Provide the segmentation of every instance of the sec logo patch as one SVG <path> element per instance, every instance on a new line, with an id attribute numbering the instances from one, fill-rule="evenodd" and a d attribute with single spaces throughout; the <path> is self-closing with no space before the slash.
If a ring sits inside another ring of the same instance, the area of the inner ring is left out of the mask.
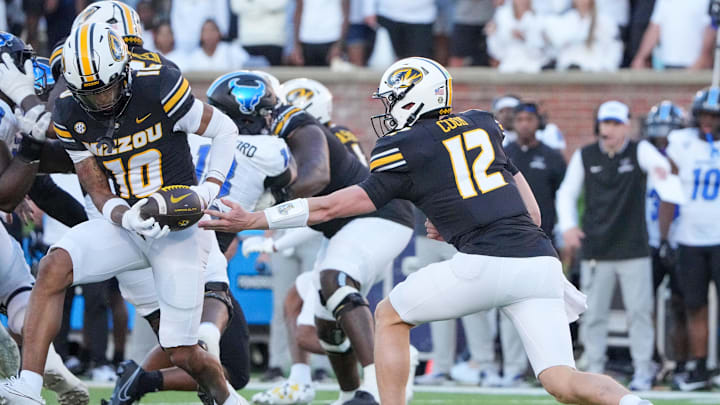
<path id="1" fill-rule="evenodd" d="M 81 121 L 79 121 L 74 124 L 74 128 L 75 132 L 81 135 L 85 133 L 87 128 L 85 123 Z"/>

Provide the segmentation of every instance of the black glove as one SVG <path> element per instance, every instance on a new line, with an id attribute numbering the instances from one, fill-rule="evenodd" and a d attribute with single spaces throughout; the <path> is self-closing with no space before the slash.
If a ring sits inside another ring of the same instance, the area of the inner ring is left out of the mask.
<path id="1" fill-rule="evenodd" d="M 674 268 L 676 264 L 676 253 L 667 240 L 661 240 L 660 245 L 658 251 L 658 256 L 662 265 L 668 268 Z"/>

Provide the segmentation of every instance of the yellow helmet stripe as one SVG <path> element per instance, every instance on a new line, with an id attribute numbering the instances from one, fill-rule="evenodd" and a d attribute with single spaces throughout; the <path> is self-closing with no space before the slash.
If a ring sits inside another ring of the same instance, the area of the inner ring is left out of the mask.
<path id="1" fill-rule="evenodd" d="M 132 18 L 132 14 L 130 8 L 126 4 L 119 2 L 116 3 L 120 5 L 120 7 L 123 13 L 123 17 L 127 35 L 137 35 L 137 30 L 135 26 Z"/>
<path id="2" fill-rule="evenodd" d="M 78 48 L 77 56 L 79 60 L 79 65 L 82 79 L 87 81 L 92 80 L 93 73 L 91 60 L 92 56 L 90 50 L 90 26 L 93 24 L 86 24 L 81 26 L 80 32 L 76 39 L 76 46 L 80 46 Z"/>
<path id="3" fill-rule="evenodd" d="M 58 47 L 51 55 L 49 59 L 51 65 L 53 64 L 54 60 L 62 55 L 62 47 Z"/>
<path id="4" fill-rule="evenodd" d="M 446 86 L 447 90 L 447 100 L 446 105 L 449 107 L 453 106 L 452 105 L 452 78 L 449 78 L 448 77 Z"/>

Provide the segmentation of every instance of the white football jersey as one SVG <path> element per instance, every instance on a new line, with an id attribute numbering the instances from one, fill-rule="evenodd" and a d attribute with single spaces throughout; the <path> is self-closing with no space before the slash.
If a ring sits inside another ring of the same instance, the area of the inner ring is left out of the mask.
<path id="1" fill-rule="evenodd" d="M 654 186 L 652 176 L 648 176 L 646 190 L 646 220 L 648 235 L 648 242 L 651 247 L 658 248 L 660 244 L 659 211 L 661 200 L 657 191 Z M 676 218 L 671 224 L 668 236 L 668 240 L 671 246 L 676 247 L 675 232 L 676 232 L 677 216 L 680 213 L 678 208 L 675 213 Z"/>
<path id="2" fill-rule="evenodd" d="M 687 202 L 680 207 L 680 213 L 677 221 L 676 239 L 679 244 L 694 246 L 705 246 L 720 245 L 720 177 L 720 141 L 714 141 L 712 145 L 700 137 L 696 127 L 672 131 L 668 138 L 667 156 L 673 160 L 679 171 L 678 175 L 682 183 Z"/>
<path id="3" fill-rule="evenodd" d="M 253 211 L 258 201 L 265 191 L 264 183 L 266 178 L 280 175 L 288 168 L 290 160 L 290 152 L 284 141 L 276 136 L 264 135 L 238 135 L 236 144 L 234 161 L 216 200 L 227 198 L 241 205 L 243 209 Z M 211 145 L 211 139 L 197 136 L 188 136 L 189 141 L 199 182 L 205 178 Z M 227 209 L 221 204 L 217 205 L 222 210 Z"/>
<path id="4" fill-rule="evenodd" d="M 0 141 L 4 141 L 13 155 L 14 155 L 19 145 L 16 139 L 18 129 L 17 126 L 17 120 L 10 106 L 4 101 L 0 100 Z"/>

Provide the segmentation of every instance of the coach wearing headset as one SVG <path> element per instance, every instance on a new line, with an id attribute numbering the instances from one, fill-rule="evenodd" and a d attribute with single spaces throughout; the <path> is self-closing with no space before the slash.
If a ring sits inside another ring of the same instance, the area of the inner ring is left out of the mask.
<path id="1" fill-rule="evenodd" d="M 644 198 L 647 174 L 664 179 L 669 172 L 669 162 L 647 141 L 630 140 L 630 119 L 628 106 L 618 101 L 608 101 L 599 106 L 597 118 L 599 138 L 596 142 L 576 150 L 571 159 L 557 196 L 557 210 L 559 227 L 567 248 L 581 248 L 581 289 L 587 296 L 588 309 L 581 320 L 580 336 L 585 348 L 584 358 L 588 361 L 587 371 L 600 373 L 604 371 L 607 342 L 608 314 L 616 277 L 618 277 L 629 323 L 630 350 L 635 372 L 629 388 L 635 390 L 646 390 L 651 388 L 654 376 L 651 360 L 653 351 L 654 331 L 652 320 L 653 297 L 651 264 L 645 220 Z M 585 206 L 581 229 L 578 225 L 577 200 L 584 192 Z"/>

